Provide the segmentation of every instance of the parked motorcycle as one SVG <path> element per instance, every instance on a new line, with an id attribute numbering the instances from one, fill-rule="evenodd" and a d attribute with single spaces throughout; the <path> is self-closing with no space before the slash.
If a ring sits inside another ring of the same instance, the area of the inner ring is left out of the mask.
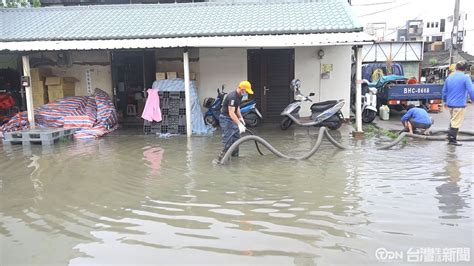
<path id="1" fill-rule="evenodd" d="M 224 96 L 228 93 L 224 92 L 224 85 L 222 85 L 221 91 L 218 87 L 217 92 L 217 97 L 215 98 L 209 97 L 204 99 L 203 106 L 208 109 L 204 115 L 204 120 L 206 124 L 211 125 L 216 128 L 219 124 L 219 117 L 224 99 Z"/>
<path id="2" fill-rule="evenodd" d="M 263 117 L 260 112 L 257 108 L 255 99 L 245 102 L 243 102 L 240 106 L 240 110 L 246 124 L 246 126 L 251 127 L 256 127 L 260 122 Z"/>
<path id="3" fill-rule="evenodd" d="M 312 104 L 310 108 L 311 110 L 311 116 L 300 118 L 299 111 L 303 102 L 308 101 L 313 102 L 309 97 L 314 96 L 314 93 L 311 93 L 307 96 L 303 95 L 299 90 L 301 83 L 299 79 L 295 79 L 290 83 L 290 88 L 294 93 L 294 101 L 285 108 L 281 114 L 284 117 L 280 123 L 280 127 L 283 131 L 287 129 L 294 123 L 300 126 L 314 126 L 318 127 L 323 126 L 333 130 L 338 129 L 342 124 L 344 118 L 340 110 L 345 104 L 344 100 L 331 100 Z"/>
<path id="4" fill-rule="evenodd" d="M 362 96 L 363 94 L 362 101 L 362 122 L 367 123 L 371 123 L 375 118 L 377 114 L 377 88 L 373 87 L 369 87 L 369 84 L 367 80 L 363 80 L 362 83 Z"/>
<path id="5" fill-rule="evenodd" d="M 221 89 L 217 89 L 217 99 L 210 97 L 204 99 L 203 106 L 208 109 L 204 115 L 204 120 L 206 124 L 216 127 L 219 125 L 219 117 L 226 92 L 224 92 L 224 85 Z M 256 102 L 253 98 L 252 100 L 244 102 L 240 105 L 240 110 L 245 122 L 248 127 L 256 127 L 260 122 L 263 117 L 259 111 L 256 106 Z"/>

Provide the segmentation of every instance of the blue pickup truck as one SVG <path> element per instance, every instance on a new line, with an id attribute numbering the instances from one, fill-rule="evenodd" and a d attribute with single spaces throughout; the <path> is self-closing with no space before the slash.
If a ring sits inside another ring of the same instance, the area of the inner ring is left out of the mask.
<path id="1" fill-rule="evenodd" d="M 378 88 L 378 101 L 379 105 L 387 105 L 392 109 L 401 110 L 405 109 L 407 105 L 412 104 L 419 106 L 425 107 L 426 109 L 434 112 L 439 111 L 439 105 L 442 101 L 442 91 L 443 85 L 435 84 L 406 84 L 406 78 L 402 76 L 392 75 L 390 76 L 385 76 L 381 78 L 375 83 L 369 85 Z"/>

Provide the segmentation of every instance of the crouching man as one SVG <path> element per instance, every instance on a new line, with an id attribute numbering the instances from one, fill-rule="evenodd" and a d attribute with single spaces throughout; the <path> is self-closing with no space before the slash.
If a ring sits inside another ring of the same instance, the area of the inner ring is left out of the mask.
<path id="1" fill-rule="evenodd" d="M 429 135 L 430 128 L 433 123 L 433 119 L 430 117 L 425 109 L 415 107 L 415 106 L 411 104 L 407 106 L 407 111 L 405 115 L 401 119 L 402 124 L 404 125 L 405 131 L 409 132 L 409 133 L 413 134 L 414 130 L 420 129 L 422 134 Z"/>

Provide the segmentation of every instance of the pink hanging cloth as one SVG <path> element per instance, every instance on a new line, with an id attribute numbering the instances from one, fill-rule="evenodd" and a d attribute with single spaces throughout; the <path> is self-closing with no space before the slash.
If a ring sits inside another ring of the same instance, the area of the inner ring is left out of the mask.
<path id="1" fill-rule="evenodd" d="M 158 93 L 158 89 L 151 89 L 151 88 L 146 91 L 148 95 L 143 112 L 141 117 L 146 120 L 151 122 L 152 121 L 160 122 L 162 120 L 162 116 L 160 106 L 160 101 Z"/>

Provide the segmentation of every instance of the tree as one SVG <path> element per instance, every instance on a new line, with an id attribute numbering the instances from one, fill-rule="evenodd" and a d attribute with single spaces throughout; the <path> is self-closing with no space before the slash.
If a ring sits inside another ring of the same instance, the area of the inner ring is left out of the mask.
<path id="1" fill-rule="evenodd" d="M 431 58 L 429 61 L 429 62 L 431 66 L 435 66 L 438 65 L 438 60 L 435 58 Z"/>
<path id="2" fill-rule="evenodd" d="M 32 0 L 32 3 L 31 3 L 27 0 L 6 0 L 5 3 L 0 3 L 0 7 L 12 8 L 31 7 L 41 7 L 41 3 L 40 0 Z"/>

